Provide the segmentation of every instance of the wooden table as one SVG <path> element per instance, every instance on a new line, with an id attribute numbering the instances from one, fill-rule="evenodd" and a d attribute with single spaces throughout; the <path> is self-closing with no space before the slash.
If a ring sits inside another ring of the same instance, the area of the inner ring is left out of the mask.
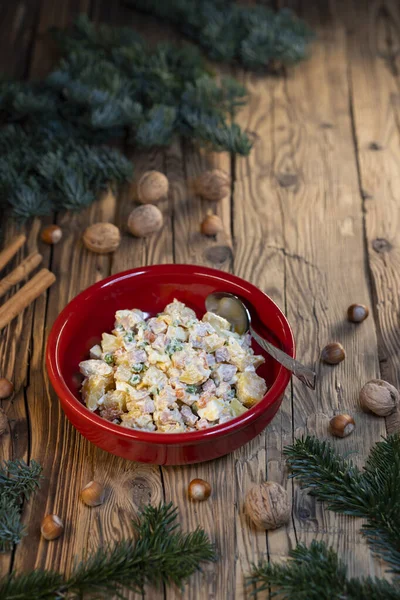
<path id="1" fill-rule="evenodd" d="M 335 447 L 361 464 L 374 441 L 400 427 L 399 413 L 384 420 L 361 413 L 357 403 L 358 390 L 369 378 L 382 377 L 399 386 L 400 192 L 400 80 L 399 76 L 400 10 L 396 0 L 320 2 L 302 2 L 302 13 L 317 33 L 310 59 L 274 78 L 236 72 L 250 90 L 250 101 L 237 120 L 255 136 L 255 146 L 249 158 L 205 155 L 178 141 L 165 151 L 133 153 L 136 173 L 152 168 L 166 172 L 172 188 L 168 201 L 161 207 L 166 217 L 162 233 L 142 242 L 125 234 L 120 248 L 112 257 L 92 255 L 82 247 L 81 233 L 89 223 L 111 221 L 123 228 L 134 201 L 126 190 L 118 199 L 109 193 L 81 214 L 60 214 L 25 225 L 29 244 L 9 268 L 38 246 L 46 264 L 57 276 L 57 283 L 0 334 L 1 375 L 14 380 L 16 391 L 13 402 L 3 402 L 12 430 L 0 438 L 0 457 L 36 458 L 43 466 L 45 477 L 40 491 L 23 511 L 29 534 L 11 555 L 0 556 L 0 573 L 46 567 L 68 571 L 75 557 L 107 541 L 118 540 L 131 533 L 131 519 L 143 503 L 172 500 L 178 507 L 183 528 L 204 527 L 218 548 L 219 561 L 192 578 L 182 597 L 178 591 L 150 592 L 151 600 L 180 598 L 202 600 L 244 599 L 243 580 L 251 562 L 266 554 L 273 561 L 283 559 L 296 543 L 321 539 L 333 546 L 348 565 L 350 574 L 383 575 L 383 566 L 373 560 L 359 532 L 362 521 L 330 513 L 289 480 L 281 450 L 296 437 L 311 433 L 326 438 L 328 420 L 336 413 L 348 412 L 356 417 L 357 429 L 349 438 L 333 441 Z M 206 265 L 233 272 L 251 281 L 271 296 L 285 312 L 294 330 L 300 359 L 318 370 L 318 385 L 315 393 L 293 379 L 278 415 L 266 431 L 245 447 L 215 462 L 185 467 L 162 468 L 133 463 L 111 456 L 87 442 L 67 423 L 44 371 L 45 339 L 57 315 L 70 299 L 86 287 L 112 273 L 150 263 L 174 262 Z M 8 75 L 40 77 L 52 66 L 51 46 L 44 33 L 50 25 L 67 25 L 78 12 L 88 12 L 95 21 L 128 25 L 137 23 L 153 37 L 167 31 L 116 2 L 90 0 L 3 0 L 0 5 L 0 59 Z M 293 517 L 288 526 L 266 535 L 250 528 L 243 513 L 243 497 L 252 482 L 274 479 L 286 487 L 293 499 Z M 225 223 L 225 232 L 216 240 L 201 237 L 198 224 L 208 207 L 189 191 L 189 180 L 210 164 L 217 165 L 231 172 L 234 183 L 233 195 L 216 208 Z M 92 478 L 104 482 L 110 491 L 109 502 L 90 511 L 78 499 L 80 488 Z M 50 511 L 66 520 L 65 535 L 51 544 L 40 538 L 40 521 Z M 196 476 L 211 482 L 213 498 L 195 507 L 186 500 L 187 483 Z M 337 367 L 323 366 L 318 358 L 323 345 L 337 339 L 346 347 L 347 359 Z M 57 221 L 64 231 L 63 242 L 51 249 L 37 240 L 42 225 Z M 371 317 L 359 327 L 346 321 L 347 306 L 356 301 L 371 306 Z M 4 226 L 4 244 L 16 233 L 13 223 Z"/>

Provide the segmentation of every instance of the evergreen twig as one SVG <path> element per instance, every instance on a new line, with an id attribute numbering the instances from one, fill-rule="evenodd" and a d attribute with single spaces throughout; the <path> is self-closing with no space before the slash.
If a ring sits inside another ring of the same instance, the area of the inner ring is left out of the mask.
<path id="1" fill-rule="evenodd" d="M 309 548 L 301 544 L 289 552 L 290 560 L 284 564 L 273 564 L 263 561 L 253 567 L 252 573 L 247 579 L 247 585 L 253 587 L 252 596 L 264 591 L 271 590 L 271 598 L 278 596 L 282 600 L 400 600 L 400 590 L 398 586 L 392 585 L 389 581 L 375 578 L 348 579 L 346 566 L 338 558 L 335 552 L 322 542 L 312 541 Z"/>
<path id="2" fill-rule="evenodd" d="M 21 539 L 25 534 L 25 528 L 21 521 L 21 504 L 24 499 L 28 501 L 30 497 L 38 488 L 42 470 L 41 466 L 33 460 L 28 466 L 24 461 L 18 459 L 6 461 L 0 465 L 0 552 L 6 552 L 10 550 L 14 544 L 19 543 Z"/>
<path id="3" fill-rule="evenodd" d="M 53 34 L 61 49 L 62 57 L 55 69 L 42 82 L 0 82 L 0 202 L 7 201 L 16 217 L 22 220 L 61 209 L 78 210 L 88 206 L 107 185 L 125 181 L 132 177 L 132 164 L 119 152 L 103 145 L 112 140 L 122 139 L 138 147 L 164 146 L 170 144 L 174 136 L 184 136 L 214 150 L 248 155 L 251 148 L 250 138 L 232 120 L 236 112 L 246 101 L 246 91 L 236 80 L 226 78 L 218 82 L 195 47 L 178 48 L 164 42 L 151 50 L 133 29 L 105 26 L 96 27 L 82 14 L 69 30 L 54 30 Z"/>
<path id="4" fill-rule="evenodd" d="M 374 446 L 362 472 L 351 461 L 347 461 L 340 457 L 328 443 L 309 436 L 304 439 L 297 439 L 293 445 L 285 448 L 284 452 L 293 477 L 297 477 L 303 486 L 308 488 L 311 494 L 321 500 L 328 502 L 328 509 L 345 514 L 365 518 L 366 522 L 362 530 L 373 550 L 383 558 L 391 567 L 390 571 L 400 577 L 400 433 L 388 437 Z"/>
<path id="5" fill-rule="evenodd" d="M 85 597 L 108 598 L 112 595 L 123 598 L 123 587 L 142 593 L 146 584 L 158 587 L 163 584 L 182 586 L 191 575 L 200 568 L 200 562 L 215 561 L 215 552 L 205 532 L 199 528 L 189 533 L 183 533 L 176 522 L 177 510 L 170 504 L 157 507 L 146 506 L 135 524 L 137 539 L 119 542 L 112 546 L 101 548 L 76 565 L 70 576 L 66 578 L 54 572 L 38 570 L 20 575 L 12 575 L 0 581 L 0 597 L 4 600 L 46 600 L 63 598 L 71 600 Z"/>
<path id="6" fill-rule="evenodd" d="M 195 2 L 186 0 L 170 0 L 166 2 L 158 0 L 125 0 L 125 3 L 139 10 L 159 17 L 162 21 L 171 23 L 177 27 L 179 31 L 201 46 L 205 53 L 213 60 L 239 63 L 245 67 L 254 70 L 264 69 L 279 64 L 289 64 L 297 62 L 306 56 L 308 44 L 312 38 L 311 30 L 287 8 L 276 12 L 261 5 L 245 6 L 230 0 L 199 0 Z"/>

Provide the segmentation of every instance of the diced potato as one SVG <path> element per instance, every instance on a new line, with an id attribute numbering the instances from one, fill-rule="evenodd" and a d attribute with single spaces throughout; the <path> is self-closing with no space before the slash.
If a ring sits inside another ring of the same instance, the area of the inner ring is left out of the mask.
<path id="1" fill-rule="evenodd" d="M 126 402 L 129 397 L 125 391 L 119 390 L 111 390 L 106 393 L 102 398 L 102 405 L 105 407 L 111 407 L 116 406 L 122 411 L 126 411 Z"/>
<path id="2" fill-rule="evenodd" d="M 216 330 L 218 333 L 218 330 L 230 330 L 231 328 L 229 321 L 228 321 L 222 317 L 210 312 L 206 312 L 202 319 L 203 322 L 207 322 L 211 324 Z"/>
<path id="3" fill-rule="evenodd" d="M 111 387 L 112 383 L 110 379 L 94 375 L 84 380 L 82 387 L 82 396 L 84 401 L 86 405 L 89 410 L 94 411 L 99 407 L 99 401 Z"/>
<path id="4" fill-rule="evenodd" d="M 229 405 L 230 411 L 233 417 L 236 417 L 247 412 L 248 409 L 240 402 L 235 398 L 233 399 L 232 399 Z"/>
<path id="5" fill-rule="evenodd" d="M 229 362 L 237 367 L 239 371 L 245 371 L 246 367 L 252 364 L 252 356 L 247 353 L 234 338 L 230 338 L 228 347 L 229 355 Z"/>
<path id="6" fill-rule="evenodd" d="M 168 328 L 167 333 L 166 335 L 172 340 L 178 340 L 182 342 L 185 342 L 188 338 L 188 331 L 183 328 L 179 326 L 174 326 L 170 325 Z"/>
<path id="7" fill-rule="evenodd" d="M 89 377 L 95 375 L 103 377 L 110 376 L 114 373 L 112 367 L 105 362 L 101 360 L 95 359 L 88 359 L 90 360 L 83 361 L 79 363 L 79 367 L 81 372 L 85 377 Z"/>
<path id="8" fill-rule="evenodd" d="M 102 355 L 102 350 L 100 345 L 98 344 L 97 344 L 90 349 L 89 354 L 91 359 L 101 359 Z"/>
<path id="9" fill-rule="evenodd" d="M 133 329 L 136 325 L 144 320 L 142 311 L 136 309 L 131 310 L 120 310 L 116 311 L 115 318 L 115 326 L 121 325 L 126 330 Z"/>
<path id="10" fill-rule="evenodd" d="M 252 365 L 253 365 L 256 370 L 260 365 L 261 365 L 265 363 L 265 359 L 264 356 L 260 355 L 253 355 L 251 358 Z"/>
<path id="11" fill-rule="evenodd" d="M 149 349 L 151 350 L 148 353 L 148 360 L 150 364 L 154 365 L 157 363 L 170 363 L 170 357 L 165 353 L 160 353 L 153 349 Z"/>
<path id="12" fill-rule="evenodd" d="M 225 342 L 225 340 L 219 336 L 217 335 L 219 334 L 213 333 L 215 334 L 208 335 L 203 338 L 204 345 L 204 349 L 209 353 L 215 352 L 218 349 L 224 346 Z"/>
<path id="13" fill-rule="evenodd" d="M 116 381 L 127 382 L 131 379 L 132 375 L 132 370 L 127 365 L 123 364 L 122 364 L 117 367 L 117 368 L 114 374 L 115 379 Z"/>
<path id="14" fill-rule="evenodd" d="M 223 400 L 219 398 L 214 397 L 214 398 L 210 400 L 204 408 L 198 408 L 198 417 L 208 419 L 206 420 L 210 422 L 215 421 L 219 418 L 223 410 L 224 410 L 225 404 Z"/>
<path id="15" fill-rule="evenodd" d="M 102 339 L 101 346 L 104 354 L 105 353 L 112 353 L 122 346 L 122 340 L 113 335 L 107 333 L 103 333 L 102 335 Z"/>
<path id="16" fill-rule="evenodd" d="M 239 373 L 237 377 L 237 397 L 245 406 L 250 407 L 252 406 L 261 400 L 267 391 L 267 387 L 265 381 L 254 372 L 246 372 L 242 373 Z"/>
<path id="17" fill-rule="evenodd" d="M 210 375 L 211 371 L 209 369 L 205 369 L 201 360 L 195 359 L 187 365 L 182 373 L 179 378 L 181 382 L 188 384 L 198 384 L 202 383 L 206 381 Z"/>
<path id="18" fill-rule="evenodd" d="M 126 393 L 131 399 L 138 400 L 137 396 L 138 392 L 133 386 L 126 382 L 122 381 L 117 381 L 116 384 L 116 390 L 122 391 Z M 138 393 L 143 394 L 143 391 Z"/>
<path id="19" fill-rule="evenodd" d="M 160 387 L 164 386 L 167 380 L 167 376 L 160 370 L 156 366 L 151 365 L 144 375 L 142 381 L 143 385 L 152 386 L 154 385 Z"/>

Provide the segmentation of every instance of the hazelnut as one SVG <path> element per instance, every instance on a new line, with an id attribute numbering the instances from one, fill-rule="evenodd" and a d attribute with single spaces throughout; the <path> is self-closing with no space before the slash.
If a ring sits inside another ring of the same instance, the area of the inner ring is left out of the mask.
<path id="1" fill-rule="evenodd" d="M 216 236 L 219 232 L 223 231 L 223 225 L 221 220 L 219 216 L 209 212 L 201 224 L 201 233 L 208 236 Z"/>
<path id="2" fill-rule="evenodd" d="M 95 481 L 91 481 L 82 489 L 81 494 L 82 499 L 85 504 L 92 507 L 100 505 L 104 502 L 104 490 L 103 486 L 99 483 Z"/>
<path id="3" fill-rule="evenodd" d="M 6 414 L 4 410 L 0 408 L 0 436 L 4 434 L 7 431 L 8 427 L 8 419 Z"/>
<path id="4" fill-rule="evenodd" d="M 353 304 L 348 307 L 347 312 L 348 320 L 355 323 L 359 323 L 363 321 L 367 318 L 369 314 L 369 310 L 367 306 L 360 304 Z"/>
<path id="5" fill-rule="evenodd" d="M 119 247 L 121 238 L 119 228 L 110 223 L 100 222 L 101 223 L 96 223 L 87 227 L 83 234 L 82 241 L 87 249 L 92 252 L 102 254 L 113 252 Z"/>
<path id="6" fill-rule="evenodd" d="M 321 356 L 321 360 L 326 363 L 333 365 L 335 365 L 339 363 L 345 359 L 345 352 L 343 347 L 339 342 L 333 342 L 326 345 L 322 351 Z"/>
<path id="7" fill-rule="evenodd" d="M 147 203 L 146 205 L 140 206 L 134 209 L 130 214 L 128 218 L 128 228 L 132 235 L 139 237 L 145 237 L 160 230 L 163 225 L 163 216 L 160 210 L 155 206 Z"/>
<path id="8" fill-rule="evenodd" d="M 365 384 L 360 391 L 359 395 L 359 399 L 361 407 L 364 411 L 373 413 L 379 416 L 387 416 L 393 413 L 396 409 L 399 403 L 399 392 L 394 386 L 384 380 L 374 379 Z"/>
<path id="9" fill-rule="evenodd" d="M 247 494 L 244 507 L 245 511 L 248 516 L 258 528 L 266 530 L 276 529 L 289 521 L 291 512 L 289 497 L 285 489 L 276 482 L 268 482 L 253 486 Z"/>
<path id="10" fill-rule="evenodd" d="M 211 201 L 220 201 L 227 196 L 230 195 L 231 189 L 231 178 L 227 173 L 220 169 L 212 169 L 204 172 L 198 177 L 195 184 L 196 192 L 205 199 Z"/>
<path id="11" fill-rule="evenodd" d="M 48 244 L 52 245 L 56 244 L 61 240 L 62 236 L 62 231 L 59 226 L 54 224 L 55 225 L 50 225 L 44 228 L 41 233 L 41 237 L 42 241 Z"/>
<path id="12" fill-rule="evenodd" d="M 58 516 L 53 514 L 48 514 L 50 515 L 45 516 L 42 522 L 41 527 L 41 533 L 43 537 L 47 540 L 53 540 L 59 537 L 63 533 L 64 527 L 62 520 Z"/>
<path id="13" fill-rule="evenodd" d="M 354 431 L 355 427 L 355 421 L 350 415 L 346 414 L 341 414 L 333 417 L 330 421 L 330 431 L 334 436 L 343 438 L 349 435 Z"/>
<path id="14" fill-rule="evenodd" d="M 168 178 L 162 173 L 154 170 L 143 173 L 136 185 L 136 197 L 139 202 L 143 204 L 156 203 L 167 198 L 169 186 Z"/>
<path id="15" fill-rule="evenodd" d="M 211 493 L 211 487 L 209 483 L 202 479 L 198 478 L 192 480 L 189 485 L 188 490 L 188 494 L 190 499 L 197 502 L 207 500 Z"/>
<path id="16" fill-rule="evenodd" d="M 5 399 L 9 397 L 13 394 L 14 388 L 14 386 L 12 382 L 5 378 L 0 378 L 0 399 Z"/>

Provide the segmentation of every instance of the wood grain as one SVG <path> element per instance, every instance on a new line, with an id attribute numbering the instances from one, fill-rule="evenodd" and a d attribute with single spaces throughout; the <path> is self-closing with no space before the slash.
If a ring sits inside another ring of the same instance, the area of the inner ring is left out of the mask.
<path id="1" fill-rule="evenodd" d="M 399 292 L 400 286 L 400 235 L 399 231 L 400 217 L 399 207 L 400 197 L 399 179 L 400 159 L 400 86 L 398 53 L 400 46 L 400 11 L 398 3 L 391 1 L 376 2 L 370 1 L 363 3 L 339 3 L 337 8 L 344 26 L 348 28 L 348 75 L 352 93 L 352 109 L 354 113 L 354 133 L 357 146 L 360 184 L 363 200 L 365 236 L 368 253 L 369 272 L 374 296 L 374 313 L 378 329 L 380 376 L 400 388 L 399 362 L 400 352 L 399 314 L 400 308 Z M 386 419 L 389 433 L 400 430 L 400 407 L 397 412 Z M 357 28 L 350 30 L 355 14 L 357 15 Z"/>
<path id="2" fill-rule="evenodd" d="M 143 504 L 168 500 L 177 505 L 183 530 L 203 526 L 215 543 L 220 560 L 192 577 L 185 590 L 146 590 L 151 600 L 243 600 L 246 596 L 243 584 L 251 563 L 266 555 L 272 561 L 284 560 L 297 541 L 324 540 L 338 551 L 352 575 L 382 575 L 382 566 L 372 559 L 358 531 L 362 522 L 331 513 L 288 480 L 282 448 L 304 432 L 326 438 L 328 420 L 334 413 L 349 412 L 356 417 L 356 432 L 348 438 L 332 442 L 361 466 L 371 445 L 385 432 L 384 420 L 360 412 L 357 401 L 358 390 L 367 379 L 383 376 L 399 386 L 397 367 L 400 350 L 398 330 L 399 247 L 397 189 L 400 129 L 398 60 L 400 12 L 395 0 L 302 3 L 292 0 L 286 3 L 302 14 L 317 33 L 310 59 L 277 77 L 236 73 L 249 89 L 249 104 L 238 116 L 238 121 L 256 141 L 250 157 L 233 159 L 226 153 L 210 155 L 178 140 L 166 151 L 129 151 L 137 177 L 148 168 L 166 172 L 170 182 L 169 199 L 160 206 L 166 222 L 161 234 L 144 240 L 132 238 L 126 228 L 128 214 L 136 205 L 129 185 L 116 197 L 110 190 L 80 215 L 62 214 L 55 219 L 64 231 L 61 243 L 51 248 L 37 241 L 40 228 L 56 218 L 35 220 L 24 229 L 28 242 L 6 269 L 6 274 L 29 253 L 41 251 L 44 265 L 55 273 L 57 281 L 47 296 L 39 299 L 0 334 L 1 375 L 13 380 L 16 391 L 13 400 L 2 403 L 10 419 L 11 431 L 0 438 L 0 457 L 34 458 L 43 464 L 45 479 L 34 501 L 23 508 L 28 534 L 13 556 L 0 556 L 0 574 L 42 566 L 69 572 L 76 556 L 132 534 L 132 519 Z M 280 411 L 265 432 L 237 452 L 213 462 L 185 467 L 159 467 L 125 461 L 99 450 L 85 440 L 67 422 L 45 375 L 44 342 L 56 316 L 70 299 L 92 283 L 112 273 L 139 266 L 165 262 L 186 262 L 220 268 L 248 279 L 270 295 L 287 314 L 294 331 L 299 359 L 317 369 L 319 380 L 315 394 L 294 380 L 286 393 Z M 49 70 L 56 56 L 46 32 L 50 25 L 66 26 L 78 12 L 86 12 L 97 21 L 118 25 L 135 25 L 152 43 L 162 37 L 178 40 L 172 31 L 118 3 L 101 0 L 40 1 L 21 1 L 0 6 L 1 30 L 9 29 L 0 41 L 0 48 L 12 48 L 10 71 L 23 76 L 31 63 L 30 76 L 39 78 Z M 251 484 L 269 478 L 287 487 L 293 501 L 293 518 L 287 527 L 267 534 L 254 530 L 243 514 L 243 499 Z M 191 181 L 210 165 L 222 168 L 233 176 L 232 196 L 213 206 L 194 195 Z M 115 222 L 123 232 L 121 246 L 111 257 L 92 254 L 82 246 L 81 235 L 86 226 L 97 221 Z M 40 521 L 47 512 L 57 512 L 66 523 L 65 535 L 53 544 L 40 538 Z M 79 500 L 80 489 L 93 478 L 105 484 L 107 495 L 104 505 L 90 509 Z M 322 366 L 318 359 L 322 346 L 337 339 L 346 347 L 347 359 L 337 367 Z M 208 479 L 213 489 L 210 501 L 198 505 L 188 502 L 186 488 L 193 477 Z M 210 206 L 222 217 L 225 231 L 214 239 L 201 236 L 199 224 Z M 347 305 L 360 301 L 374 308 L 369 319 L 359 326 L 345 321 Z M 4 245 L 19 232 L 12 223 L 6 223 Z M 387 420 L 390 431 L 399 425 L 398 416 Z M 38 30 L 31 56 L 29 51 L 36 25 Z"/>
<path id="3" fill-rule="evenodd" d="M 354 461 L 362 465 L 370 448 L 385 431 L 384 422 L 362 412 L 358 405 L 358 391 L 365 381 L 379 375 L 376 331 L 373 319 L 366 320 L 360 327 L 346 320 L 346 308 L 353 302 L 371 303 L 363 233 L 363 208 L 358 182 L 356 154 L 352 131 L 352 116 L 349 110 L 350 92 L 347 76 L 346 32 L 334 16 L 328 3 L 307 3 L 302 14 L 318 33 L 310 58 L 288 73 L 286 78 L 277 80 L 274 89 L 274 129 L 275 157 L 273 171 L 284 219 L 284 245 L 286 281 L 287 315 L 293 325 L 299 356 L 308 364 L 314 363 L 319 378 L 315 394 L 293 379 L 292 426 L 296 437 L 306 433 L 328 438 L 327 425 L 332 414 L 344 412 L 354 415 L 357 425 L 353 435 L 342 440 L 331 440 L 335 447 L 343 453 L 354 452 Z M 372 558 L 359 534 L 360 521 L 331 514 L 297 487 L 294 491 L 294 533 L 297 540 L 308 543 L 316 536 L 333 546 L 348 565 L 350 574 L 381 573 L 381 568 Z M 346 360 L 335 367 L 324 365 L 318 359 L 321 350 L 329 341 L 341 341 L 346 350 Z"/>

